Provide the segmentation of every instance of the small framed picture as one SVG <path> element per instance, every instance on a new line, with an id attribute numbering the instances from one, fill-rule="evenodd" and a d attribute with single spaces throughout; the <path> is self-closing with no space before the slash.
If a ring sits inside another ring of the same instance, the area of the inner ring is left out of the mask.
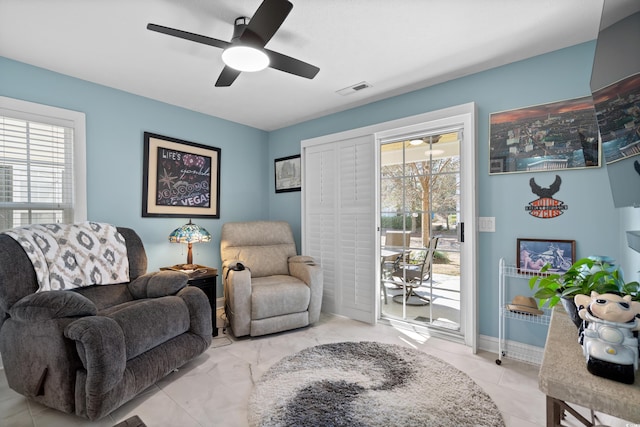
<path id="1" fill-rule="evenodd" d="M 567 271 L 573 263 L 575 258 L 575 240 L 553 240 L 517 238 L 517 267 L 519 273 L 538 273 L 545 264 L 551 264 L 547 272 L 561 274 Z"/>
<path id="2" fill-rule="evenodd" d="M 275 192 L 278 193 L 298 191 L 301 191 L 301 155 L 294 155 L 292 156 L 275 159 L 274 163 L 275 175 Z"/>

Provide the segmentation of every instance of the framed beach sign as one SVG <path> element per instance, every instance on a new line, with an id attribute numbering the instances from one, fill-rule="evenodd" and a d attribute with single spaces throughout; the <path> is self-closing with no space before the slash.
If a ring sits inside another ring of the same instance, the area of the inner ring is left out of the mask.
<path id="1" fill-rule="evenodd" d="M 220 158 L 221 150 L 218 148 L 146 132 L 144 136 L 142 217 L 220 218 Z"/>

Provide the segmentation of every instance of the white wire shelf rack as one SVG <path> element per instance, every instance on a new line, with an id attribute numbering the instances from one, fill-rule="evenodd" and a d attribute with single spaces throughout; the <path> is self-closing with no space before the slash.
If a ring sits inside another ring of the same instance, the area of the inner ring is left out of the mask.
<path id="1" fill-rule="evenodd" d="M 533 346 L 506 339 L 506 330 L 508 321 L 518 321 L 541 325 L 548 327 L 551 317 L 551 309 L 547 308 L 541 308 L 542 314 L 532 314 L 510 310 L 507 306 L 512 302 L 513 294 L 510 290 L 509 278 L 522 279 L 528 281 L 533 277 L 542 275 L 537 272 L 527 271 L 522 271 L 515 265 L 506 263 L 503 257 L 499 262 L 499 318 L 498 357 L 495 362 L 499 365 L 502 363 L 503 356 L 535 365 L 540 365 L 542 360 L 543 349 Z"/>

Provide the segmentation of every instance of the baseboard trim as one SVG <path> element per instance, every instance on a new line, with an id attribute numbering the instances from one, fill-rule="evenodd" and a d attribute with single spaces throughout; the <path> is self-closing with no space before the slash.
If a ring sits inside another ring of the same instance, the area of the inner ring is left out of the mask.
<path id="1" fill-rule="evenodd" d="M 503 347 L 504 354 L 501 359 L 509 358 L 535 365 L 541 365 L 544 352 L 544 347 L 535 346 L 511 340 L 505 340 Z M 499 338 L 484 335 L 480 335 L 478 341 L 478 349 L 496 354 L 497 360 L 500 359 L 499 350 Z"/>

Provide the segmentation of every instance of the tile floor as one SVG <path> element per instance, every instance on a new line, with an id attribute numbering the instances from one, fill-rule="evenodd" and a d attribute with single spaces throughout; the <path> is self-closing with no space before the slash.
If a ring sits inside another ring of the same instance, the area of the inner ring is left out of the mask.
<path id="1" fill-rule="evenodd" d="M 0 373 L 0 426 L 14 427 L 40 427 L 111 426 L 136 414 L 150 427 L 172 426 L 189 427 L 242 427 L 247 425 L 247 403 L 254 382 L 273 364 L 285 356 L 314 345 L 344 341 L 376 341 L 407 346 L 440 357 L 471 376 L 492 398 L 502 413 L 507 427 L 539 427 L 545 425 L 545 397 L 537 388 L 537 367 L 506 359 L 500 367 L 495 364 L 496 354 L 481 352 L 474 355 L 465 346 L 393 326 L 381 324 L 373 326 L 336 316 L 323 314 L 319 323 L 307 328 L 259 338 L 231 339 L 225 336 L 215 338 L 213 344 L 205 353 L 151 387 L 139 396 L 101 420 L 93 422 L 52 410 L 30 401 L 9 389 L 4 375 Z M 602 424 L 618 427 L 633 426 L 622 421 L 605 415 L 600 418 Z M 565 423 L 568 427 L 582 425 L 570 417 Z"/>

